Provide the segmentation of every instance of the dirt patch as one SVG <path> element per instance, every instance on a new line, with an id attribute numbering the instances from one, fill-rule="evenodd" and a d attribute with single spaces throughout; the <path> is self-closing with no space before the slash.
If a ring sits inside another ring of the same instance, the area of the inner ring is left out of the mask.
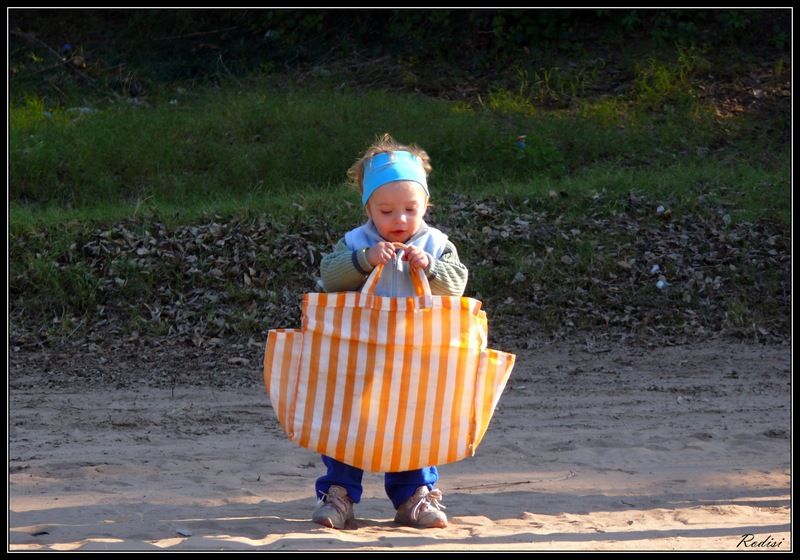
<path id="1" fill-rule="evenodd" d="M 261 384 L 260 351 L 253 347 L 177 351 L 146 347 L 89 352 L 48 349 L 11 351 L 9 363 L 9 547 L 13 550 L 123 549 L 347 549 L 655 549 L 734 550 L 752 547 L 790 550 L 790 477 L 791 355 L 789 345 L 754 345 L 711 340 L 702 344 L 650 348 L 629 346 L 555 343 L 518 351 L 518 362 L 482 445 L 473 458 L 442 467 L 440 484 L 450 522 L 449 528 L 423 531 L 397 526 L 379 474 L 366 474 L 364 498 L 356 507 L 357 529 L 339 532 L 310 523 L 314 481 L 324 470 L 318 456 L 289 442 L 282 433 Z"/>

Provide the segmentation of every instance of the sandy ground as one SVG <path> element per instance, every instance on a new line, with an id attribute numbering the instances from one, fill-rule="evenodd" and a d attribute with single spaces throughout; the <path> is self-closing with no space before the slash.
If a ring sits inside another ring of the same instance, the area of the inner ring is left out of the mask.
<path id="1" fill-rule="evenodd" d="M 441 467 L 441 488 L 451 525 L 447 529 L 419 530 L 397 526 L 379 474 L 366 474 L 364 498 L 356 507 L 357 529 L 338 531 L 311 524 L 314 479 L 324 471 L 318 455 L 292 445 L 282 434 L 261 384 L 257 365 L 247 372 L 250 382 L 221 390 L 199 382 L 158 389 L 145 383 L 116 389 L 112 383 L 51 387 L 39 381 L 45 373 L 29 366 L 12 367 L 9 388 L 9 550 L 214 550 L 218 549 L 349 550 L 411 549 L 622 550 L 791 550 L 791 354 L 789 346 L 760 346 L 714 341 L 696 345 L 656 348 L 554 344 L 522 352 L 485 439 L 473 458 Z M 103 362 L 113 375 L 136 375 L 114 359 Z M 45 375 L 59 375 L 57 363 Z"/>

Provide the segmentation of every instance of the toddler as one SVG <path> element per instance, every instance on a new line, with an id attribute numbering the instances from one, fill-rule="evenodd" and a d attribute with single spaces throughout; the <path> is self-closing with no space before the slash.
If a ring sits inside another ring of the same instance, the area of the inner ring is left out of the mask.
<path id="1" fill-rule="evenodd" d="M 376 289 L 376 295 L 394 297 L 410 297 L 415 295 L 410 273 L 410 267 L 425 270 L 433 295 L 462 296 L 469 273 L 460 261 L 455 247 L 444 233 L 427 225 L 423 219 L 428 206 L 429 195 L 427 177 L 431 170 L 429 155 L 419 147 L 398 145 L 388 134 L 378 139 L 348 171 L 348 177 L 358 186 L 368 221 L 347 233 L 321 262 L 321 282 L 326 292 L 352 291 L 360 289 L 375 266 L 392 262 L 383 272 Z M 397 511 L 395 522 L 419 528 L 444 528 L 447 524 L 439 490 L 434 488 L 439 476 L 436 465 L 412 471 L 385 473 L 385 490 Z M 362 494 L 362 470 L 323 455 L 327 473 L 316 481 L 318 503 L 312 518 L 314 522 L 333 528 L 343 529 L 354 517 L 353 504 L 359 502 Z M 399 242 L 408 246 L 400 255 L 393 242 Z M 397 266 L 400 259 L 407 266 Z"/>

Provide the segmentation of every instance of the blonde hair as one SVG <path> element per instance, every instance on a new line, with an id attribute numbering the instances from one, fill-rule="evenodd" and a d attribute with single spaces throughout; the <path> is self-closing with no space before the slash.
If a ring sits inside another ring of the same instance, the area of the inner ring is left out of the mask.
<path id="1" fill-rule="evenodd" d="M 430 174 L 432 170 L 429 157 L 426 151 L 413 144 L 409 145 L 400 144 L 393 139 L 387 132 L 375 138 L 375 142 L 369 146 L 362 156 L 348 169 L 347 176 L 350 182 L 359 189 L 359 193 L 363 195 L 363 186 L 364 164 L 367 160 L 380 153 L 400 151 L 408 151 L 421 159 L 426 176 Z"/>

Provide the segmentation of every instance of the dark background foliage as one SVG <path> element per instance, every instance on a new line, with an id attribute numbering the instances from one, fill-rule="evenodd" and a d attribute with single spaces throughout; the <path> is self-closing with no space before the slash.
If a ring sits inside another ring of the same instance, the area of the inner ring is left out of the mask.
<path id="1" fill-rule="evenodd" d="M 636 44 L 659 45 L 694 44 L 717 48 L 735 45 L 756 51 L 788 49 L 790 40 L 790 12 L 786 10 L 428 10 L 395 9 L 365 10 L 188 9 L 90 10 L 16 9 L 9 12 L 11 59 L 19 65 L 19 54 L 32 47 L 31 37 L 38 39 L 38 50 L 48 47 L 66 58 L 80 56 L 83 63 L 108 66 L 123 65 L 146 82 L 209 78 L 220 71 L 220 65 L 236 76 L 251 71 L 281 71 L 326 59 L 359 56 L 371 58 L 387 54 L 422 59 L 428 64 L 456 66 L 464 71 L 486 72 L 521 60 L 583 55 L 588 49 L 629 48 Z M 25 80 L 18 80 L 12 85 L 25 86 Z M 21 67 L 12 65 L 12 74 Z"/>

